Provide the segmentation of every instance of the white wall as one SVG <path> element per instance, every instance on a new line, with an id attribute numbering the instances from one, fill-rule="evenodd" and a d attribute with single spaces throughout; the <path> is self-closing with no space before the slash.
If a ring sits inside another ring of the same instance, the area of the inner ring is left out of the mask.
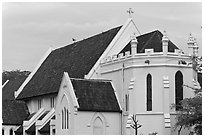
<path id="1" fill-rule="evenodd" d="M 121 119 L 120 114 L 119 112 L 106 112 L 98 113 L 100 112 L 83 111 L 79 111 L 76 109 L 80 106 L 78 106 L 76 97 L 74 92 L 72 86 L 71 82 L 68 76 L 64 75 L 59 91 L 57 98 L 56 109 L 56 134 L 61 135 L 70 134 L 68 135 L 73 135 L 78 134 L 76 135 L 85 134 L 93 134 L 93 122 L 98 115 L 101 119 L 102 119 L 105 131 L 104 130 L 104 134 L 119 134 L 121 133 L 120 126 L 121 128 L 120 117 Z M 67 129 L 62 129 L 62 115 L 61 111 L 65 106 L 69 111 L 69 128 Z"/>
<path id="2" fill-rule="evenodd" d="M 104 133 L 106 135 L 120 135 L 121 133 L 121 117 L 119 112 L 91 112 L 83 111 L 79 111 L 78 111 L 76 116 L 75 114 L 75 133 L 79 135 L 92 135 L 93 133 L 93 122 L 98 115 L 103 121 L 104 127 Z"/>
<path id="3" fill-rule="evenodd" d="M 56 96 L 58 95 L 46 95 L 39 97 L 35 97 L 28 101 L 26 103 L 28 107 L 30 113 L 33 113 L 38 111 L 38 99 L 41 99 L 41 107 L 45 108 L 47 110 L 51 110 L 51 97 L 54 97 L 55 99 L 55 105 L 56 103 Z"/>
<path id="4" fill-rule="evenodd" d="M 138 55 L 134 57 L 119 59 L 116 61 L 109 62 L 101 65 L 100 72 L 102 78 L 113 80 L 113 84 L 119 97 L 120 103 L 122 104 L 124 99 L 123 98 L 125 93 L 127 93 L 128 87 L 132 78 L 135 78 L 133 90 L 129 92 L 131 97 L 130 104 L 130 109 L 129 114 L 137 114 L 140 121 L 143 126 L 141 129 L 141 134 L 148 134 L 151 132 L 157 132 L 160 134 L 167 134 L 166 130 L 164 127 L 164 113 L 172 113 L 176 111 L 170 107 L 175 101 L 175 75 L 177 71 L 181 71 L 183 75 L 183 83 L 190 86 L 193 86 L 192 77 L 193 79 L 193 71 L 191 67 L 187 65 L 179 65 L 178 62 L 181 59 L 186 61 L 187 63 L 190 62 L 190 58 L 186 56 L 174 55 L 163 56 L 163 53 L 153 53 L 154 55 L 149 56 L 144 54 Z M 149 73 L 152 75 L 152 111 L 146 111 L 146 78 Z M 183 94 L 184 98 L 194 96 L 194 92 L 190 89 L 185 87 L 183 89 Z M 164 89 L 163 77 L 168 75 L 169 81 L 169 88 Z M 125 66 L 124 71 L 124 85 L 122 85 L 122 63 Z M 169 100 L 164 100 L 164 93 L 169 96 Z M 144 60 L 149 60 L 151 64 L 146 64 Z M 174 122 L 170 125 L 174 127 Z M 169 134 L 173 134 L 169 129 Z M 124 90 L 121 90 L 123 86 Z M 136 98 L 132 98 L 133 96 Z"/>
<path id="5" fill-rule="evenodd" d="M 20 126 L 8 125 L 2 125 L 2 129 L 4 130 L 4 135 L 10 135 L 10 129 L 13 129 L 13 135 L 15 135 L 15 132 L 14 131 Z"/>

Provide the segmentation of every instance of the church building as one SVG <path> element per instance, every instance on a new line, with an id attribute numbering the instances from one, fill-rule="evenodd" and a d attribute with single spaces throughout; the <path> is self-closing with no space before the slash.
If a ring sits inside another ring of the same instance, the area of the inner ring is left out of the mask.
<path id="1" fill-rule="evenodd" d="M 142 126 L 138 129 L 138 135 L 147 135 L 152 133 L 156 133 L 160 135 L 167 135 L 178 134 L 174 127 L 176 112 L 180 109 L 179 106 L 172 107 L 173 104 L 178 105 L 180 101 L 187 97 L 194 97 L 194 91 L 182 85 L 194 86 L 194 81 L 197 81 L 197 74 L 192 65 L 192 60 L 191 56 L 198 56 L 198 48 L 195 40 L 191 34 L 186 44 L 189 48 L 189 53 L 185 53 L 177 46 L 172 42 L 165 31 L 163 33 L 158 30 L 153 31 L 143 34 L 139 34 L 133 19 L 129 17 L 125 24 L 85 39 L 80 41 L 76 41 L 69 45 L 54 49 L 50 48 L 45 54 L 36 67 L 14 93 L 15 101 L 25 102 L 29 114 L 15 129 L 15 134 L 32 135 L 129 135 L 134 135 L 135 131 L 131 126 L 133 123 L 132 116 L 135 115 L 138 121 Z M 181 134 L 189 134 L 189 130 L 182 130 Z"/>

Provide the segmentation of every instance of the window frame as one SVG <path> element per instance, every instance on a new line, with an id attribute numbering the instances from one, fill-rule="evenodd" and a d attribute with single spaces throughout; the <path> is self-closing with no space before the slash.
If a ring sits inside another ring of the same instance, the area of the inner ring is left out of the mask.
<path id="1" fill-rule="evenodd" d="M 51 97 L 51 108 L 54 108 L 55 106 L 55 98 L 53 97 Z"/>
<path id="2" fill-rule="evenodd" d="M 146 78 L 146 111 L 152 111 L 153 107 L 153 104 L 152 101 L 153 103 L 152 98 L 152 75 L 149 73 Z"/>
<path id="3" fill-rule="evenodd" d="M 2 129 L 2 135 L 6 134 L 5 133 L 5 129 L 3 127 Z"/>
<path id="4" fill-rule="evenodd" d="M 181 71 L 177 71 L 175 74 L 175 110 L 178 111 L 182 108 L 181 106 L 181 102 L 183 99 L 183 75 Z"/>
<path id="5" fill-rule="evenodd" d="M 13 135 L 13 131 L 14 132 L 12 128 L 9 130 L 9 135 Z"/>
<path id="6" fill-rule="evenodd" d="M 42 108 L 42 99 L 38 99 L 37 102 L 38 106 L 38 110 Z"/>

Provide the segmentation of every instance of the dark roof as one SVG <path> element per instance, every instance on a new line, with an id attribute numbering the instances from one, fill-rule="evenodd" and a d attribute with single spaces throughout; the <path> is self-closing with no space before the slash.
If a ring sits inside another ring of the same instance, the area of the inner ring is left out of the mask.
<path id="1" fill-rule="evenodd" d="M 42 134 L 49 134 L 50 132 L 50 120 L 43 126 L 44 127 L 40 129 L 39 132 Z M 14 131 L 16 135 L 23 135 L 23 126 L 22 125 L 15 131 Z M 35 133 L 34 128 L 35 128 L 35 124 L 33 124 L 30 129 L 27 130 L 27 133 L 34 134 Z M 43 119 L 45 115 L 44 114 L 46 114 L 50 111 L 47 111 L 43 114 L 44 116 L 38 119 L 38 120 L 42 120 Z M 29 117 L 28 119 L 27 117 L 27 120 L 33 117 L 34 114 L 35 116 L 35 113 L 32 113 Z M 55 119 L 55 114 L 54 116 L 50 119 Z"/>
<path id="2" fill-rule="evenodd" d="M 23 135 L 23 126 L 21 125 L 15 132 L 14 130 L 15 134 L 16 135 Z"/>
<path id="3" fill-rule="evenodd" d="M 25 80 L 27 77 L 28 76 L 22 76 L 18 77 L 14 78 L 16 79 L 9 80 L 9 81 L 2 89 L 2 100 L 13 100 L 15 99 L 14 94 L 14 92 L 18 90 L 18 89 Z"/>
<path id="4" fill-rule="evenodd" d="M 37 113 L 35 112 L 33 113 L 32 113 L 24 120 L 28 121 Z"/>
<path id="5" fill-rule="evenodd" d="M 50 132 L 50 120 L 38 131 L 42 134 L 49 134 Z"/>
<path id="6" fill-rule="evenodd" d="M 137 53 L 144 53 L 145 51 L 145 49 L 154 49 L 154 52 L 162 52 L 162 40 L 163 34 L 159 31 L 157 30 L 155 31 L 141 35 L 137 37 L 138 43 L 137 49 Z M 168 47 L 168 52 L 174 52 L 175 49 L 178 49 L 178 47 L 177 47 L 170 41 L 169 40 Z M 131 48 L 130 41 L 120 53 L 125 53 L 127 51 L 131 51 Z"/>
<path id="7" fill-rule="evenodd" d="M 38 131 L 42 134 L 50 134 L 50 120 Z M 51 119 L 55 119 L 55 115 L 51 118 Z"/>
<path id="8" fill-rule="evenodd" d="M 75 79 L 71 79 L 72 84 L 74 89 L 77 100 L 79 104 L 79 111 L 92 111 L 111 112 L 120 112 L 120 108 L 115 95 L 114 90 L 110 82 L 110 81 L 93 80 Z"/>
<path id="9" fill-rule="evenodd" d="M 35 135 L 36 133 L 36 129 L 35 131 L 36 127 L 34 122 L 32 125 L 33 126 L 31 126 L 26 130 L 24 131 L 27 133 L 31 135 Z"/>
<path id="10" fill-rule="evenodd" d="M 25 102 L 21 101 L 19 101 L 15 100 L 14 93 L 14 92 L 18 90 L 18 89 L 24 81 L 25 80 L 27 76 L 19 76 L 15 78 L 10 80 L 9 81 L 2 89 L 2 112 L 3 124 L 6 125 L 19 125 L 23 123 L 23 119 L 24 121 L 29 115 L 29 111 L 27 106 Z"/>
<path id="11" fill-rule="evenodd" d="M 55 50 L 50 53 L 49 55 L 32 78 L 24 88 L 17 98 L 18 99 L 25 99 L 31 97 L 54 93 L 58 92 L 62 77 L 64 72 L 68 72 L 70 77 L 77 78 L 84 78 L 84 75 L 88 74 L 88 73 L 102 54 L 105 50 L 109 44 L 118 32 L 120 30 L 121 26 L 120 27 L 114 28 L 105 32 L 102 33 L 83 40 L 69 45 Z"/>
<path id="12" fill-rule="evenodd" d="M 50 54 L 45 60 L 37 71 L 32 78 L 24 88 L 17 98 L 18 99 L 27 99 L 31 97 L 39 96 L 47 94 L 56 93 L 58 92 L 62 77 L 64 72 L 68 72 L 69 76 L 72 78 L 84 78 L 84 75 L 88 74 L 88 73 L 99 58 L 120 29 L 121 26 L 102 33 L 86 39 L 55 50 L 50 53 Z M 137 37 L 138 41 L 138 53 L 144 53 L 146 48 L 147 49 L 153 48 L 155 52 L 162 52 L 162 38 L 163 34 L 157 30 L 152 32 L 151 32 Z M 179 49 L 169 40 L 168 52 L 174 52 L 175 49 Z M 130 51 L 130 43 L 128 43 L 126 47 L 120 52 Z"/>
<path id="13" fill-rule="evenodd" d="M 27 107 L 25 102 L 21 101 L 11 100 L 3 100 L 2 103 L 2 111 L 3 125 L 20 125 L 24 122 L 22 121 L 25 120 L 28 116 L 29 115 L 29 111 Z"/>
<path id="14" fill-rule="evenodd" d="M 40 116 L 42 117 L 38 118 L 38 120 L 42 120 L 50 111 L 46 111 Z"/>

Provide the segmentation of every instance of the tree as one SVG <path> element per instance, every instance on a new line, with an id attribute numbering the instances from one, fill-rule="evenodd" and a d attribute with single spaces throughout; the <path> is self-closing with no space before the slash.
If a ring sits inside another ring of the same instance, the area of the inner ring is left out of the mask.
<path id="1" fill-rule="evenodd" d="M 134 130 L 135 128 L 135 135 L 137 135 L 137 132 L 138 130 L 142 125 L 138 123 L 138 120 L 136 118 L 136 114 L 131 117 L 133 121 L 133 123 L 134 124 L 130 125 Z"/>
<path id="2" fill-rule="evenodd" d="M 201 135 L 202 133 L 202 93 L 202 89 L 198 89 L 196 90 L 195 91 L 195 97 L 189 98 L 185 98 L 185 99 L 181 101 L 181 108 L 177 113 L 176 119 L 177 121 L 175 125 L 176 128 L 179 127 L 178 134 L 180 134 L 182 128 L 193 128 L 193 133 Z"/>
<path id="3" fill-rule="evenodd" d="M 176 119 L 177 121 L 175 125 L 175 129 L 179 127 L 178 133 L 179 135 L 183 127 L 184 128 L 191 128 L 194 130 L 190 133 L 193 134 L 197 134 L 201 135 L 202 133 L 202 84 L 200 87 L 200 85 L 197 81 L 193 81 L 195 82 L 195 85 L 194 85 L 196 88 L 188 86 L 189 85 L 182 85 L 192 89 L 195 93 L 195 97 L 190 98 L 186 98 L 181 101 L 181 108 L 177 113 Z M 201 74 L 200 76 L 202 77 L 202 57 L 193 56 L 192 60 L 193 68 L 196 72 Z"/>
<path id="4" fill-rule="evenodd" d="M 10 80 L 14 79 L 18 77 L 27 77 L 30 73 L 30 71 L 23 71 L 17 70 L 14 70 L 10 71 L 3 71 L 2 74 L 2 85 L 4 83 L 8 80 Z"/>

